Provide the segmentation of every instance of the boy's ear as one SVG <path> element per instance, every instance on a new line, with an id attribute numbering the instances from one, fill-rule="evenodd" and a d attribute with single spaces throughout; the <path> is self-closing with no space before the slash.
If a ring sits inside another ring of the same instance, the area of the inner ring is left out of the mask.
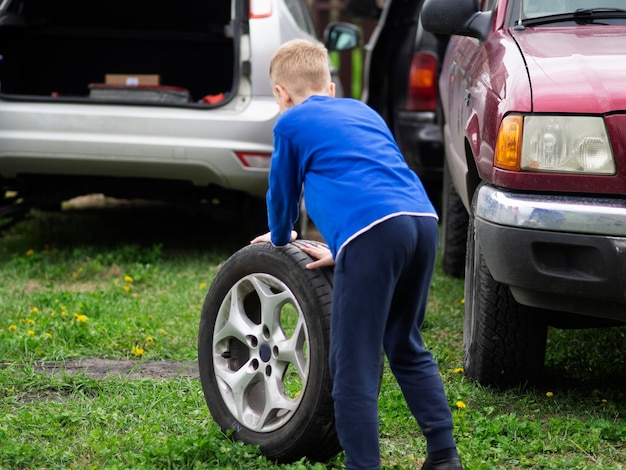
<path id="1" fill-rule="evenodd" d="M 280 108 L 285 109 L 292 107 L 294 104 L 292 99 L 287 90 L 283 87 L 279 85 L 274 85 L 274 92 Z"/>
<path id="2" fill-rule="evenodd" d="M 329 89 L 329 96 L 334 99 L 336 91 L 336 86 L 334 82 L 330 82 Z"/>

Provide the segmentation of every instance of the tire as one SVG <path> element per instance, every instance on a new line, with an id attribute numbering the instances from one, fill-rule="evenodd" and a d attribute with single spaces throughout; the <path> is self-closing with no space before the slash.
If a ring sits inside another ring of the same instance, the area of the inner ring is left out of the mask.
<path id="1" fill-rule="evenodd" d="M 468 228 L 467 260 L 465 278 L 465 306 L 463 335 L 464 349 L 464 371 L 466 376 L 484 385 L 518 386 L 538 382 L 541 377 L 545 356 L 547 336 L 547 327 L 546 316 L 542 310 L 522 305 L 515 300 L 508 287 L 495 281 L 489 271 L 477 241 L 473 221 Z"/>
<path id="2" fill-rule="evenodd" d="M 447 164 L 444 160 L 443 177 L 442 202 L 442 251 L 441 260 L 444 273 L 455 278 L 462 278 L 464 274 L 469 216 L 467 211 L 454 187 Z"/>
<path id="3" fill-rule="evenodd" d="M 304 457 L 314 461 L 325 461 L 342 451 L 335 431 L 333 402 L 331 394 L 332 384 L 328 361 L 333 274 L 331 269 L 306 270 L 304 266 L 312 259 L 297 247 L 320 242 L 299 240 L 284 247 L 275 247 L 269 244 L 255 244 L 244 247 L 227 260 L 212 283 L 202 310 L 198 341 L 198 358 L 200 377 L 206 402 L 214 419 L 225 433 L 235 440 L 258 446 L 267 458 L 283 463 L 297 461 Z"/>

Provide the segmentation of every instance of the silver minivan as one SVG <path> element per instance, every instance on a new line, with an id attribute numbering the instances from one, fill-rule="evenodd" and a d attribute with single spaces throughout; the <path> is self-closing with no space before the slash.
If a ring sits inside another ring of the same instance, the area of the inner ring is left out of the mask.
<path id="1" fill-rule="evenodd" d="M 114 197 L 153 199 L 198 206 L 216 213 L 239 213 L 238 209 L 248 208 L 264 221 L 264 198 L 272 146 L 272 128 L 279 112 L 268 80 L 268 63 L 279 44 L 296 37 L 313 38 L 316 34 L 306 0 L 110 0 L 101 3 L 82 0 L 0 0 L 0 212 L 0 224 L 8 224 L 32 207 L 49 206 L 79 195 L 99 193 Z"/>

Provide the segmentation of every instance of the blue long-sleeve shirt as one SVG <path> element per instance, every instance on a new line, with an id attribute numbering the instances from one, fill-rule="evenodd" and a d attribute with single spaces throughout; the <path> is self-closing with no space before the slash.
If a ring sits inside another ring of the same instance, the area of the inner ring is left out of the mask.
<path id="1" fill-rule="evenodd" d="M 274 128 L 274 152 L 272 156 L 267 197 L 268 217 L 272 243 L 279 246 L 289 242 L 291 231 L 298 217 L 303 186 L 307 211 L 329 247 L 335 259 L 345 244 L 377 223 L 399 214 L 438 217 L 417 175 L 408 167 L 384 120 L 366 104 L 354 99 L 314 95 L 303 102 L 285 111 L 279 118 Z"/>

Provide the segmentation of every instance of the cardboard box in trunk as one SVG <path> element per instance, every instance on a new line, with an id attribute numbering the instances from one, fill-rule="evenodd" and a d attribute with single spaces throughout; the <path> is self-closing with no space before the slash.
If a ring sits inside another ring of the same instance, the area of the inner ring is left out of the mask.
<path id="1" fill-rule="evenodd" d="M 105 83 L 109 85 L 139 86 L 156 86 L 160 85 L 160 76 L 157 74 L 105 74 Z"/>

